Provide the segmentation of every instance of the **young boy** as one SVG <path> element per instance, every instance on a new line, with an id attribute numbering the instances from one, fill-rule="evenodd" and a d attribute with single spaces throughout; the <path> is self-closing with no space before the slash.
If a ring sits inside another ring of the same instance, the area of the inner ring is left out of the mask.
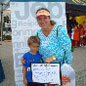
<path id="1" fill-rule="evenodd" d="M 28 86 L 45 86 L 42 84 L 38 83 L 34 83 L 32 82 L 31 71 L 30 67 L 31 63 L 38 63 L 43 62 L 42 57 L 38 52 L 38 50 L 40 43 L 40 39 L 36 36 L 31 36 L 28 40 L 28 45 L 30 49 L 30 51 L 24 54 L 23 59 L 24 57 L 25 63 L 23 67 L 23 72 L 24 84 Z"/>

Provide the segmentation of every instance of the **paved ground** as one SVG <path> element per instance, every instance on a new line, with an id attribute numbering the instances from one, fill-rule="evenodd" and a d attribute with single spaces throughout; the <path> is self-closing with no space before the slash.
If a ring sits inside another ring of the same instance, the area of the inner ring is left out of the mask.
<path id="1" fill-rule="evenodd" d="M 14 83 L 14 77 L 13 64 L 13 59 L 12 50 L 12 46 L 11 42 L 2 42 L 2 45 L 0 45 L 0 59 L 1 59 L 4 70 L 6 79 L 1 83 L 0 82 L 1 85 L 0 86 L 15 86 Z"/>
<path id="2" fill-rule="evenodd" d="M 2 45 L 0 45 L 0 58 L 2 62 L 5 74 L 6 78 L 1 84 L 0 82 L 0 86 L 15 86 L 14 83 L 14 77 L 13 62 L 12 47 L 12 46 L 11 42 L 2 42 Z M 86 75 L 86 62 L 85 64 L 86 60 L 86 47 L 79 47 L 78 49 L 77 47 L 73 53 L 73 57 L 74 57 L 72 64 L 72 67 L 75 69 L 76 73 L 76 86 L 86 86 L 86 77 L 85 79 Z"/>

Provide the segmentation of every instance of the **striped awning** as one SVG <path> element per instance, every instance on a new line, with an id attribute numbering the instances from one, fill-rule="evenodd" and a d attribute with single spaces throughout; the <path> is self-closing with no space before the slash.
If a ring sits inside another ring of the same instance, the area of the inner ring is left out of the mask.
<path id="1" fill-rule="evenodd" d="M 86 6 L 84 5 L 82 5 L 70 4 L 67 3 L 66 6 L 66 13 L 70 15 L 68 16 L 76 16 L 85 15 L 86 17 Z"/>

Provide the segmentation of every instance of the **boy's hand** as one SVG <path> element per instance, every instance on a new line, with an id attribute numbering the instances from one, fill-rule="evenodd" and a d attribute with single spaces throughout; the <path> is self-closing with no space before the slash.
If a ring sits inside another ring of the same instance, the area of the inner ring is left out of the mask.
<path id="1" fill-rule="evenodd" d="M 26 78 L 24 80 L 24 84 L 27 85 L 28 85 L 28 82 Z"/>
<path id="2" fill-rule="evenodd" d="M 21 63 L 24 65 L 25 64 L 26 60 L 23 59 L 23 56 L 21 59 Z"/>

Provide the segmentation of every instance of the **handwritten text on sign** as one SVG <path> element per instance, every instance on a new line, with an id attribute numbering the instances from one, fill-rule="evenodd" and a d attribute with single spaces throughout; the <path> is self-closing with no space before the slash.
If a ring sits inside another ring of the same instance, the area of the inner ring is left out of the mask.
<path id="1" fill-rule="evenodd" d="M 51 62 L 51 64 L 43 63 L 33 63 L 32 65 L 31 63 L 32 77 L 33 82 L 46 83 L 56 84 L 61 85 L 61 81 L 60 83 L 61 80 L 60 75 L 60 64 L 55 64 L 57 63 L 52 64 Z"/>

